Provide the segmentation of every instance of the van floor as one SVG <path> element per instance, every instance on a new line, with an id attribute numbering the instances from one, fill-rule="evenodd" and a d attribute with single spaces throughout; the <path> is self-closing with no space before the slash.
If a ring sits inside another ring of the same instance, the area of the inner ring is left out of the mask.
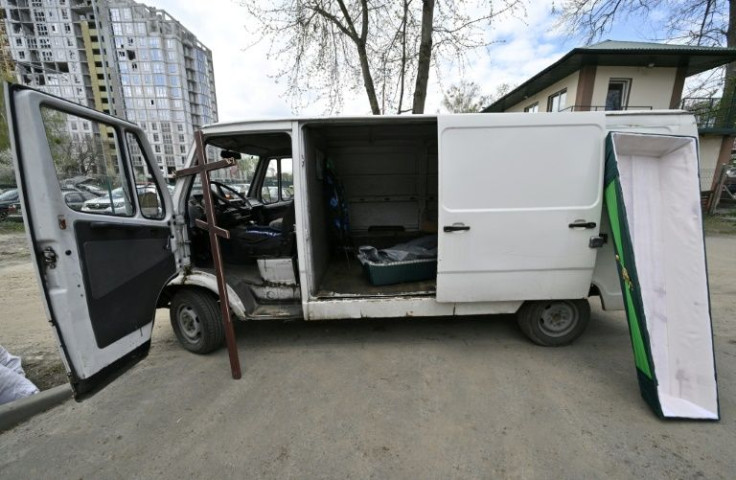
<path id="1" fill-rule="evenodd" d="M 436 291 L 436 279 L 414 282 L 408 282 L 391 285 L 376 286 L 371 284 L 362 269 L 360 262 L 356 258 L 331 258 L 316 297 L 322 298 L 349 297 L 379 297 L 402 296 L 434 296 Z"/>

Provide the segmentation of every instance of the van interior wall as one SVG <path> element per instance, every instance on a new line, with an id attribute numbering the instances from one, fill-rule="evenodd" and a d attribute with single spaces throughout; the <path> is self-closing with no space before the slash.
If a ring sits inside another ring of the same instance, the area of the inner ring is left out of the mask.
<path id="1" fill-rule="evenodd" d="M 335 176 L 342 185 L 349 214 L 351 240 L 354 246 L 366 244 L 382 247 L 424 234 L 436 234 L 437 225 L 438 163 L 437 127 L 436 120 L 399 122 L 394 118 L 367 125 L 312 125 L 305 128 L 304 142 L 307 173 L 314 274 L 313 288 L 318 286 L 333 251 L 325 249 L 328 244 L 330 215 L 327 210 L 323 184 L 325 164 L 328 160 L 333 165 Z M 318 233 L 320 224 L 324 231 Z"/>
<path id="2" fill-rule="evenodd" d="M 324 162 L 324 152 L 316 145 L 323 145 L 323 140 L 318 132 L 311 132 L 311 135 L 304 135 L 303 145 L 305 162 L 306 188 L 308 203 L 308 218 L 309 224 L 311 255 L 307 256 L 308 271 L 311 276 L 309 284 L 311 288 L 311 293 L 315 294 L 317 287 L 321 282 L 329 262 L 330 255 L 327 222 L 327 209 L 322 181 L 322 166 Z"/>

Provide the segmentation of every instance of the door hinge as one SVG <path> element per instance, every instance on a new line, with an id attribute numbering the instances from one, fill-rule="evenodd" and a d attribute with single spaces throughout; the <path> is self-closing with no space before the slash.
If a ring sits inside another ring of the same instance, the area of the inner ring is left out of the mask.
<path id="1" fill-rule="evenodd" d="M 46 247 L 42 252 L 42 261 L 45 267 L 49 269 L 55 269 L 58 257 L 55 251 L 50 247 Z"/>

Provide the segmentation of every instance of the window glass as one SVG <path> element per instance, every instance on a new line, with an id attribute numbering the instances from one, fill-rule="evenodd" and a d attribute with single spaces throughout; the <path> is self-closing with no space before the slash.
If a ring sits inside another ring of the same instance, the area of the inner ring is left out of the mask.
<path id="1" fill-rule="evenodd" d="M 97 121 L 85 119 L 74 115 L 42 107 L 42 116 L 48 143 L 61 190 L 83 191 L 93 193 L 95 197 L 83 202 L 81 206 L 73 205 L 68 196 L 64 196 L 69 208 L 92 214 L 118 216 L 132 216 L 135 211 L 120 154 L 117 133 L 112 126 Z M 84 133 L 70 134 L 70 126 L 75 123 L 81 123 L 84 127 Z"/>
<path id="2" fill-rule="evenodd" d="M 155 178 L 150 171 L 146 160 L 145 153 L 138 138 L 133 134 L 129 132 L 126 135 L 127 144 L 132 160 L 135 179 L 136 192 L 142 215 L 147 218 L 156 219 L 162 219 L 165 215 L 163 198 L 160 190 Z"/>
<path id="3" fill-rule="evenodd" d="M 548 112 L 556 112 L 560 111 L 565 108 L 566 104 L 566 97 L 567 93 L 566 88 L 548 97 Z"/>
<path id="4" fill-rule="evenodd" d="M 281 182 L 280 187 L 281 200 L 285 201 L 292 200 L 294 192 L 293 185 L 293 181 L 292 158 L 283 158 L 281 161 Z"/>
<path id="5" fill-rule="evenodd" d="M 291 200 L 293 197 L 293 179 L 292 158 L 284 158 L 282 159 L 270 159 L 261 190 L 261 200 L 267 204 Z"/>
<path id="6" fill-rule="evenodd" d="M 278 202 L 278 159 L 271 159 L 268 164 L 266 173 L 261 190 L 261 200 L 267 204 Z"/>

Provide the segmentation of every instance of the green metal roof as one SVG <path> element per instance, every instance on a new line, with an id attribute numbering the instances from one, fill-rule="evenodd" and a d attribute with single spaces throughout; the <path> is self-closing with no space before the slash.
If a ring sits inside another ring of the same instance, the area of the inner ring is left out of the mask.
<path id="1" fill-rule="evenodd" d="M 686 67 L 686 76 L 694 75 L 736 61 L 736 48 L 711 47 L 607 40 L 590 46 L 575 48 L 563 57 L 484 109 L 483 112 L 502 112 L 508 108 L 519 103 L 588 65 L 604 66 L 663 67 Z"/>

